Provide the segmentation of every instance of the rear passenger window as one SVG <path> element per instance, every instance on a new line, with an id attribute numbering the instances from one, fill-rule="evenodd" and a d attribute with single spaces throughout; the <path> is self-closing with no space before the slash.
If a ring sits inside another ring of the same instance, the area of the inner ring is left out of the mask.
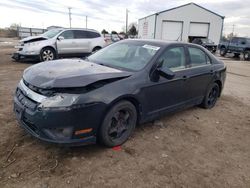
<path id="1" fill-rule="evenodd" d="M 79 39 L 88 38 L 87 31 L 78 30 L 74 30 L 74 35 L 76 39 Z"/>
<path id="2" fill-rule="evenodd" d="M 88 32 L 88 38 L 96 38 L 100 37 L 100 34 L 95 32 Z"/>
<path id="3" fill-rule="evenodd" d="M 185 68 L 185 55 L 184 48 L 182 47 L 175 47 L 170 49 L 169 48 L 166 52 L 165 51 L 161 57 L 160 56 L 159 62 L 163 62 L 162 66 L 162 70 L 163 69 L 167 68 L 173 71 L 175 71 L 180 70 Z"/>
<path id="4" fill-rule="evenodd" d="M 189 47 L 188 49 L 190 56 L 190 61 L 191 67 L 200 66 L 208 64 L 210 64 L 210 60 L 208 56 L 201 50 L 197 48 L 193 48 Z"/>

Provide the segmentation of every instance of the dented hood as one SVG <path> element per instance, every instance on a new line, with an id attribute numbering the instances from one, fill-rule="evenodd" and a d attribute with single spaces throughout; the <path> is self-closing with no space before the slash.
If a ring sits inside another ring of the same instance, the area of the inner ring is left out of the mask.
<path id="1" fill-rule="evenodd" d="M 37 35 L 39 36 L 31 36 L 24 38 L 21 40 L 19 41 L 22 43 L 37 42 L 35 41 L 47 40 L 47 38 L 41 35 Z"/>
<path id="2" fill-rule="evenodd" d="M 23 79 L 30 84 L 37 87 L 45 89 L 56 88 L 83 87 L 98 81 L 110 79 L 115 78 L 122 78 L 130 76 L 132 73 L 104 66 L 90 62 L 78 59 L 66 59 L 62 60 L 59 60 L 44 62 L 34 65 L 28 68 L 24 72 Z"/>

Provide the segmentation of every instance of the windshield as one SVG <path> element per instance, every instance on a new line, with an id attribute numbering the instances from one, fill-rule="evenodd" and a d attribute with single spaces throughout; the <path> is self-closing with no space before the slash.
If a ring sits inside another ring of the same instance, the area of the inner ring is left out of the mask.
<path id="1" fill-rule="evenodd" d="M 214 42 L 210 39 L 202 38 L 204 39 L 200 39 L 204 42 L 207 43 L 212 43 Z"/>
<path id="2" fill-rule="evenodd" d="M 119 42 L 106 47 L 103 49 L 88 57 L 88 60 L 105 66 L 113 67 L 119 69 L 124 69 L 133 71 L 137 71 L 142 69 L 148 64 L 151 59 L 160 48 L 161 47 L 149 45 L 138 41 L 133 42 L 129 41 L 131 42 Z"/>
<path id="3" fill-rule="evenodd" d="M 62 31 L 62 29 L 54 29 L 50 30 L 42 34 L 44 37 L 48 38 L 52 38 Z"/>

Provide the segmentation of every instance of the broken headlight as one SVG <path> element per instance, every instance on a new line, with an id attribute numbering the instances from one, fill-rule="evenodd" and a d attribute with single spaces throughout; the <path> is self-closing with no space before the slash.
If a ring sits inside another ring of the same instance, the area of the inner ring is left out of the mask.
<path id="1" fill-rule="evenodd" d="M 78 99 L 78 95 L 66 94 L 59 94 L 52 97 L 47 97 L 49 98 L 44 99 L 38 107 L 38 109 L 42 109 L 51 108 L 55 108 L 60 109 L 58 108 L 66 109 L 67 107 L 71 107 L 76 101 Z"/>

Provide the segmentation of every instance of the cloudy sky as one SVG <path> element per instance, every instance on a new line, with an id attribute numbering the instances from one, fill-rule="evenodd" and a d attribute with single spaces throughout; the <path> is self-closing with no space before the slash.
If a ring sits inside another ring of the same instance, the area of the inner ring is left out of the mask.
<path id="1" fill-rule="evenodd" d="M 139 18 L 146 16 L 150 14 L 184 4 L 189 3 L 191 0 L 102 0 L 104 1 L 98 0 L 0 0 L 0 27 L 7 27 L 13 23 L 17 23 L 23 26 L 32 27 L 45 28 L 51 25 L 56 25 L 65 27 L 69 27 L 68 11 L 68 7 L 72 7 L 72 27 L 85 27 L 85 16 L 88 15 L 88 28 L 92 28 L 100 31 L 104 28 L 109 31 L 114 30 L 121 31 L 125 24 L 126 7 L 129 11 L 129 22 L 137 22 Z M 250 36 L 250 0 L 194 0 L 192 1 L 221 15 L 226 17 L 224 29 L 224 33 L 230 33 L 235 25 L 234 30 L 239 36 Z"/>

